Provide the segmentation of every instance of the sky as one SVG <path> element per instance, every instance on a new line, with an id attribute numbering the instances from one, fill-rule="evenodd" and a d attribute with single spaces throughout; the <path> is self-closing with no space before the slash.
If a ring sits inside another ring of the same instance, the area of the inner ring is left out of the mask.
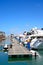
<path id="1" fill-rule="evenodd" d="M 43 0 L 0 0 L 0 31 L 3 31 L 7 33 L 5 34 L 15 33 L 13 34 L 18 34 L 25 31 L 29 31 L 30 29 L 34 27 L 43 28 Z"/>

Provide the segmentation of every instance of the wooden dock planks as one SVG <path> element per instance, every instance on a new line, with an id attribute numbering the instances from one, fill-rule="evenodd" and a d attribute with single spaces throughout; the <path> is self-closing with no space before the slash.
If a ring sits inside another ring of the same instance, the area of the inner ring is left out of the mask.
<path id="1" fill-rule="evenodd" d="M 12 48 L 8 48 L 8 55 L 32 55 L 32 54 L 28 49 L 23 46 L 19 44 L 18 40 L 17 40 L 14 38 L 12 42 Z"/>

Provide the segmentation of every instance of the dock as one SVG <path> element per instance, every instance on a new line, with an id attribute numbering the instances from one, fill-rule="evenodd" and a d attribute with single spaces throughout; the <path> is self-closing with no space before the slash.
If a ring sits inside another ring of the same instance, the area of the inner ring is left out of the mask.
<path id="1" fill-rule="evenodd" d="M 18 55 L 16 56 L 20 55 L 22 56 L 23 55 L 28 56 L 33 54 L 26 48 L 22 45 L 19 44 L 19 41 L 14 38 L 12 41 L 12 47 L 10 48 L 9 46 L 8 51 L 8 55 L 11 56 L 15 56 Z"/>

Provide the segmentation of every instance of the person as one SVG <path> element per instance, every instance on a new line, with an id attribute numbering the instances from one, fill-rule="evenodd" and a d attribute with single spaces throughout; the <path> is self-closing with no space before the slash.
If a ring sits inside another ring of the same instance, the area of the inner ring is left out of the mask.
<path id="1" fill-rule="evenodd" d="M 29 43 L 28 41 L 27 46 L 30 52 L 30 41 Z"/>
<path id="2" fill-rule="evenodd" d="M 11 43 L 10 48 L 12 48 L 12 44 Z"/>

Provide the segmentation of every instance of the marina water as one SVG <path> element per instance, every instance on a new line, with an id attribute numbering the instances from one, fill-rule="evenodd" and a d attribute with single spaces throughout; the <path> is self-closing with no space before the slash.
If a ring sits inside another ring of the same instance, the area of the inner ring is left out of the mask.
<path id="1" fill-rule="evenodd" d="M 10 58 L 8 57 L 8 53 L 6 52 L 0 51 L 0 65 L 43 65 L 43 50 L 40 50 L 36 52 L 40 53 L 38 54 L 40 55 L 36 57 L 32 56 L 31 58 L 24 58 L 26 59 L 22 58 L 24 59 L 18 58 L 18 61 L 17 58 Z M 10 43 L 8 40 L 3 42 L 4 43 L 9 43 L 7 44 L 11 43 L 11 41 Z M 9 59 L 10 59 L 10 60 L 9 61 Z"/>

